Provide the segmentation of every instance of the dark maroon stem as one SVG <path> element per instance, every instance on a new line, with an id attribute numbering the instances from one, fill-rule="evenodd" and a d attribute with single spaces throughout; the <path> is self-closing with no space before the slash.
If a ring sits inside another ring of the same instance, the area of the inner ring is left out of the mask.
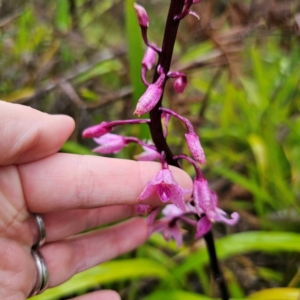
<path id="1" fill-rule="evenodd" d="M 177 34 L 179 24 L 181 20 L 174 20 L 175 17 L 179 15 L 182 11 L 184 6 L 184 0 L 171 0 L 170 6 L 165 29 L 162 48 L 159 58 L 158 62 L 158 66 L 162 67 L 165 74 L 169 73 L 173 52 L 173 50 Z M 153 141 L 159 153 L 164 151 L 168 164 L 179 167 L 177 160 L 173 159 L 173 155 L 164 137 L 163 132 L 161 121 L 161 112 L 159 109 L 161 106 L 163 94 L 161 98 L 155 107 L 150 111 L 150 130 Z M 157 80 L 160 74 L 158 72 L 156 67 L 156 71 L 153 78 L 153 83 Z"/>
<path id="2" fill-rule="evenodd" d="M 222 300 L 230 300 L 229 295 L 227 287 L 224 276 L 221 270 L 219 265 L 214 242 L 212 231 L 210 231 L 204 235 L 204 238 L 207 245 L 207 249 L 209 253 L 211 269 L 212 269 L 213 275 L 214 278 L 219 287 L 220 292 Z"/>

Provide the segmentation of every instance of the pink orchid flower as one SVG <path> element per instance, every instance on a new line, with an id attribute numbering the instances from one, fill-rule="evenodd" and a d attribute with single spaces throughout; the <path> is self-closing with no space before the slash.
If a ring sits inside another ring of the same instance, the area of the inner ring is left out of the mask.
<path id="1" fill-rule="evenodd" d="M 109 133 L 105 135 L 98 138 L 94 138 L 95 142 L 100 145 L 94 149 L 93 148 L 93 152 L 97 152 L 103 154 L 117 153 L 123 149 L 127 144 L 125 139 L 123 136 Z"/>
<path id="2" fill-rule="evenodd" d="M 153 161 L 161 158 L 161 155 L 155 150 L 146 146 L 142 146 L 142 147 L 144 150 L 145 151 L 139 154 L 134 156 L 135 159 L 139 161 Z"/>
<path id="3" fill-rule="evenodd" d="M 148 182 L 145 188 L 139 196 L 137 200 L 144 200 L 148 198 L 152 193 L 156 192 L 163 203 L 170 201 L 179 208 L 183 211 L 185 211 L 185 206 L 184 199 L 183 195 L 191 191 L 181 188 L 175 180 L 172 173 L 168 168 L 164 167 L 153 179 Z"/>

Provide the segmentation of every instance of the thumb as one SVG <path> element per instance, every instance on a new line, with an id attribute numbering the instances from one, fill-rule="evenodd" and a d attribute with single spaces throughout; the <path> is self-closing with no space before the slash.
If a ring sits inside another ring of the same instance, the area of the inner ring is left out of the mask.
<path id="1" fill-rule="evenodd" d="M 50 115 L 36 110 L 29 107 L 17 104 L 13 104 L 2 101 L 0 101 L 0 139 L 1 143 L 0 152 L 0 165 L 18 164 L 37 160 L 50 155 L 58 151 L 70 135 L 74 129 L 74 120 L 68 116 L 60 115 Z"/>
<path id="2" fill-rule="evenodd" d="M 118 293 L 114 291 L 108 290 L 102 290 L 104 291 L 99 291 L 90 293 L 82 296 L 70 299 L 71 300 L 121 300 L 121 299 Z"/>

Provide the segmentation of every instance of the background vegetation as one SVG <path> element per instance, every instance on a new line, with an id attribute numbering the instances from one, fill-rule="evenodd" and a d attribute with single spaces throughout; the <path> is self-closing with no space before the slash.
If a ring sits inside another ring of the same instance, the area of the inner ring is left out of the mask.
<path id="1" fill-rule="evenodd" d="M 189 86 L 183 95 L 174 94 L 172 86 L 167 85 L 164 104 L 190 119 L 198 129 L 207 158 L 207 164 L 204 169 L 205 176 L 210 179 L 211 187 L 220 195 L 220 206 L 227 211 L 239 211 L 242 220 L 233 228 L 220 225 L 215 226 L 214 233 L 217 238 L 217 249 L 232 297 L 236 299 L 299 299 L 300 277 L 300 217 L 300 76 L 300 5 L 298 0 L 264 0 L 224 1 L 204 0 L 193 8 L 200 16 L 200 22 L 190 15 L 181 23 L 173 61 L 174 69 L 188 72 Z M 131 118 L 136 102 L 144 90 L 140 77 L 140 65 L 144 49 L 134 12 L 132 0 L 58 0 L 54 1 L 32 0 L 0 1 L 0 71 L 0 98 L 10 102 L 22 103 L 50 113 L 63 113 L 71 115 L 76 121 L 77 129 L 61 151 L 90 155 L 93 142 L 81 139 L 80 134 L 85 127 L 106 120 Z M 207 253 L 202 239 L 193 243 L 193 233 L 186 233 L 186 245 L 178 250 L 173 242 L 167 243 L 158 235 L 153 235 L 147 243 L 132 253 L 79 274 L 63 285 L 49 290 L 35 299 L 62 299 L 100 287 L 116 289 L 124 299 L 182 299 L 189 300 L 217 298 L 218 292 L 209 270 Z M 169 1 L 158 0 L 144 1 L 138 2 L 146 7 L 150 18 L 150 39 L 160 45 Z M 184 129 L 179 122 L 172 121 L 168 140 L 175 153 L 186 152 L 181 133 Z M 130 126 L 117 129 L 123 134 L 149 138 L 149 133 L 141 127 Z M 130 158 L 141 150 L 135 146 L 129 146 L 117 157 Z M 187 164 L 186 171 L 193 173 Z"/>

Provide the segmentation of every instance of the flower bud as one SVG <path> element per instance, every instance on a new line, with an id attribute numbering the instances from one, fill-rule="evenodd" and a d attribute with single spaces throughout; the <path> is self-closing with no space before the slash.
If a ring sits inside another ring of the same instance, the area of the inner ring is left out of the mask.
<path id="1" fill-rule="evenodd" d="M 187 80 L 186 76 L 181 76 L 177 78 L 174 83 L 174 90 L 178 93 L 182 93 L 184 90 L 187 84 Z"/>
<path id="2" fill-rule="evenodd" d="M 95 152 L 97 152 L 102 154 L 106 154 L 117 153 L 123 149 L 127 144 L 124 137 L 120 135 L 114 134 L 110 134 L 110 133 L 105 135 L 98 138 L 96 138 L 93 140 L 101 146 L 99 146 L 92 150 Z"/>
<path id="3" fill-rule="evenodd" d="M 141 5 L 135 4 L 134 5 L 134 9 L 136 10 L 137 18 L 138 16 L 138 21 L 140 26 L 148 28 L 149 26 L 149 19 L 146 11 Z"/>
<path id="4" fill-rule="evenodd" d="M 163 91 L 163 85 L 165 78 L 165 74 L 161 74 L 157 81 L 154 83 L 149 85 L 147 89 L 143 95 L 142 95 L 137 104 L 134 114 L 136 114 L 140 116 L 148 112 L 155 107 L 162 95 Z"/>
<path id="5" fill-rule="evenodd" d="M 84 138 L 96 138 L 104 135 L 108 133 L 113 130 L 113 127 L 107 126 L 110 123 L 106 122 L 103 122 L 98 125 L 95 125 L 88 128 L 83 131 L 82 136 Z"/>
<path id="6" fill-rule="evenodd" d="M 202 165 L 206 163 L 206 160 L 204 152 L 199 139 L 198 135 L 194 133 L 186 133 L 185 135 L 188 147 L 192 155 L 196 161 L 197 161 Z"/>
<path id="7" fill-rule="evenodd" d="M 161 158 L 160 152 L 159 154 L 156 150 L 155 150 L 151 148 L 143 146 L 144 152 L 143 152 L 139 154 L 134 156 L 135 159 L 139 161 L 153 161 Z"/>

